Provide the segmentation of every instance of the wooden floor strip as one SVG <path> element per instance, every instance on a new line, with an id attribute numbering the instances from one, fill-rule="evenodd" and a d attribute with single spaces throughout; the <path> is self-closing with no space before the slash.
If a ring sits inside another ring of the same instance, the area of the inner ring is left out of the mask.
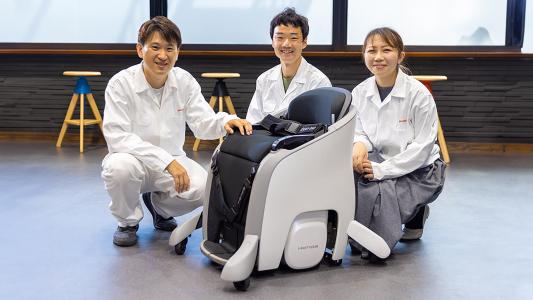
<path id="1" fill-rule="evenodd" d="M 492 153 L 533 154 L 533 144 L 494 143 L 457 142 L 449 141 L 447 142 L 449 153 L 478 153 L 483 154 Z M 57 139 L 59 133 L 39 132 L 5 132 L 0 131 L 0 141 L 13 140 L 38 140 L 45 141 L 49 140 L 53 144 Z M 85 141 L 90 144 L 105 144 L 105 140 L 101 134 L 97 132 L 95 133 L 87 133 L 85 136 Z M 218 144 L 218 140 L 202 140 L 199 150 L 213 150 Z M 79 141 L 79 133 L 67 133 L 64 140 L 66 146 L 71 144 L 77 144 Z M 185 141 L 185 149 L 191 150 L 194 143 L 194 137 L 188 134 Z M 453 160 L 453 155 L 451 159 Z"/>
<path id="2" fill-rule="evenodd" d="M 447 142 L 448 148 L 451 153 L 511 153 L 516 154 L 520 153 L 527 154 L 533 154 L 533 144 L 523 144 L 501 143 L 484 143 L 462 142 Z"/>

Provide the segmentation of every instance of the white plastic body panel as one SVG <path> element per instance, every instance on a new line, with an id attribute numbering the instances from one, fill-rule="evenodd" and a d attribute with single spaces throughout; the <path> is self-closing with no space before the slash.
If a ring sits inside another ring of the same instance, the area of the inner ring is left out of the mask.
<path id="1" fill-rule="evenodd" d="M 259 239 L 256 235 L 246 235 L 241 245 L 235 254 L 227 261 L 222 270 L 221 279 L 228 281 L 235 282 L 244 280 L 249 277 L 254 268 L 257 256 L 258 243 Z"/>
<path id="2" fill-rule="evenodd" d="M 177 227 L 173 230 L 169 239 L 169 246 L 175 246 L 189 236 L 196 228 L 199 219 L 202 214 L 202 208 L 197 208 L 189 219 L 182 224 Z"/>
<path id="3" fill-rule="evenodd" d="M 325 251 L 327 236 L 327 229 L 328 211 L 317 211 L 315 212 L 307 212 L 300 215 L 296 218 L 290 229 L 284 252 L 284 256 L 286 264 L 293 269 L 303 269 L 310 268 L 316 265 L 321 261 Z"/>
<path id="4" fill-rule="evenodd" d="M 360 245 L 376 255 L 381 258 L 387 258 L 390 254 L 390 249 L 384 240 L 378 235 L 363 225 L 358 222 L 354 220 L 349 224 L 348 228 L 347 233 L 353 240 L 357 241 Z"/>
<path id="5" fill-rule="evenodd" d="M 279 266 L 291 226 L 298 215 L 306 212 L 331 210 L 337 212 L 337 235 L 331 259 L 338 260 L 344 256 L 347 239 L 346 231 L 349 223 L 353 220 L 355 212 L 355 190 L 351 160 L 351 154 L 353 135 L 355 124 L 355 113 L 353 111 L 329 128 L 327 133 L 298 148 L 291 150 L 280 150 L 265 157 L 258 170 L 251 193 L 246 224 L 245 233 L 258 235 L 260 239 L 258 258 L 258 271 L 274 269 Z"/>

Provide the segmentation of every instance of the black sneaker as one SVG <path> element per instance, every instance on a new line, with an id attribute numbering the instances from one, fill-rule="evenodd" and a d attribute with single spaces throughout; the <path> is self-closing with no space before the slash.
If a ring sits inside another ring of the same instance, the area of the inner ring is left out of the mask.
<path id="1" fill-rule="evenodd" d="M 425 205 L 418 211 L 413 219 L 406 223 L 403 230 L 403 235 L 400 241 L 410 241 L 417 240 L 421 238 L 423 234 L 423 230 L 425 223 L 428 218 L 430 211 L 429 205 Z"/>
<path id="2" fill-rule="evenodd" d="M 118 246 L 125 247 L 134 246 L 137 242 L 137 235 L 136 233 L 139 227 L 138 225 L 134 226 L 121 227 L 119 225 L 113 236 L 113 243 Z"/>
<path id="3" fill-rule="evenodd" d="M 142 198 L 145 205 L 152 216 L 153 220 L 154 227 L 157 229 L 165 231 L 172 231 L 177 227 L 177 223 L 173 217 L 170 217 L 166 219 L 164 218 L 156 212 L 155 211 L 151 202 L 151 194 L 152 193 L 148 192 L 142 194 Z"/>
<path id="4" fill-rule="evenodd" d="M 377 256 L 371 252 L 366 249 L 362 249 L 361 254 L 361 259 L 366 260 L 373 264 L 385 264 L 386 261 L 388 257 L 386 258 L 381 258 Z"/>
<path id="5" fill-rule="evenodd" d="M 360 255 L 362 254 L 362 250 L 360 249 L 361 245 L 360 247 L 357 242 L 351 238 L 349 238 L 348 241 L 351 251 L 351 254 L 354 255 Z"/>

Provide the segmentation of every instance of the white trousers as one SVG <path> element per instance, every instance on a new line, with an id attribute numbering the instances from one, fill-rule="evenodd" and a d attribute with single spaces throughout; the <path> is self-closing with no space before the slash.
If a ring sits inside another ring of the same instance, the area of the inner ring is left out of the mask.
<path id="1" fill-rule="evenodd" d="M 104 181 L 106 189 L 111 199 L 109 206 L 111 213 L 117 220 L 119 226 L 124 227 L 137 225 L 143 217 L 143 211 L 140 199 L 140 193 L 152 192 L 152 205 L 158 214 L 165 218 L 183 215 L 202 205 L 201 197 L 204 192 L 207 178 L 207 173 L 199 164 L 185 156 L 174 156 L 175 160 L 185 168 L 190 179 L 190 190 L 180 193 L 176 192 L 173 178 L 169 173 L 156 171 L 149 168 L 131 154 L 123 153 L 113 153 L 106 156 L 102 163 L 103 170 L 101 175 Z"/>

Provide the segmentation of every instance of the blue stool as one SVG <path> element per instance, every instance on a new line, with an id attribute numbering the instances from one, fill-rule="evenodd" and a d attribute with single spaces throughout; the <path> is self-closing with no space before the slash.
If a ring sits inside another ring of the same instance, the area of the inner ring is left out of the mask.
<path id="1" fill-rule="evenodd" d="M 80 153 L 83 153 L 84 127 L 86 125 L 98 125 L 102 131 L 102 119 L 92 93 L 88 82 L 85 77 L 92 76 L 100 76 L 101 72 L 77 71 L 66 71 L 62 74 L 65 76 L 74 76 L 78 77 L 77 83 L 66 114 L 56 145 L 57 148 L 61 147 L 63 139 L 69 125 L 75 125 L 80 127 Z M 85 119 L 84 112 L 84 99 L 86 96 L 95 119 Z M 73 114 L 79 97 L 80 100 L 79 119 L 72 119 Z"/>

